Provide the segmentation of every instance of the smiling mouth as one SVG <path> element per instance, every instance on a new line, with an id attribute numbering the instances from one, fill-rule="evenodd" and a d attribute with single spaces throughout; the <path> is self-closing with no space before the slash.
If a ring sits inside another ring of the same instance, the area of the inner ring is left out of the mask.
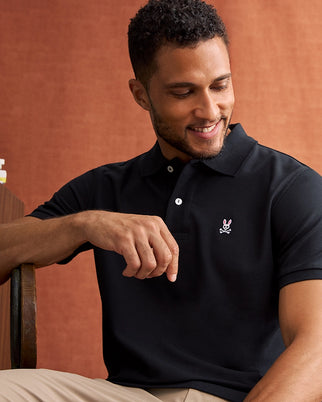
<path id="1" fill-rule="evenodd" d="M 189 129 L 195 131 L 204 133 L 208 133 L 210 132 L 216 127 L 217 123 L 213 125 L 208 127 L 189 127 Z"/>
<path id="2" fill-rule="evenodd" d="M 216 135 L 218 131 L 219 127 L 219 125 L 222 119 L 221 118 L 218 122 L 210 126 L 204 127 L 195 127 L 189 126 L 188 129 L 193 132 L 199 137 L 204 139 L 208 139 Z"/>

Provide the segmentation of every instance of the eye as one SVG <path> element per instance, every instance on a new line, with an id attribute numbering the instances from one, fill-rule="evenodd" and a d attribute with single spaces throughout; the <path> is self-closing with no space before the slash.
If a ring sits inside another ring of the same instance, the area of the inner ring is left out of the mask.
<path id="1" fill-rule="evenodd" d="M 190 90 L 185 90 L 187 91 L 183 91 L 177 92 L 179 91 L 171 92 L 171 95 L 177 98 L 182 99 L 187 97 L 193 92 Z"/>
<path id="2" fill-rule="evenodd" d="M 227 90 L 228 85 L 226 84 L 222 85 L 218 85 L 211 87 L 212 90 L 219 91 L 217 92 L 224 91 L 226 88 Z"/>
<path id="3" fill-rule="evenodd" d="M 212 86 L 211 89 L 219 92 L 228 89 L 229 85 L 229 81 L 228 80 L 224 80 L 226 81 L 219 82 Z"/>

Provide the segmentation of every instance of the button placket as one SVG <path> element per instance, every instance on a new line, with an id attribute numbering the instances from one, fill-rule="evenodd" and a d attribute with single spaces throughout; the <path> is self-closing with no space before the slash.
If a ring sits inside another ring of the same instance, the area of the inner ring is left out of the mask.
<path id="1" fill-rule="evenodd" d="M 188 219 L 189 219 L 191 203 L 194 189 L 195 187 L 194 178 L 192 177 L 195 173 L 195 169 L 188 163 L 183 169 L 178 179 L 174 189 L 172 195 L 169 200 L 166 216 L 166 222 L 170 230 L 174 233 L 187 233 L 189 225 Z"/>

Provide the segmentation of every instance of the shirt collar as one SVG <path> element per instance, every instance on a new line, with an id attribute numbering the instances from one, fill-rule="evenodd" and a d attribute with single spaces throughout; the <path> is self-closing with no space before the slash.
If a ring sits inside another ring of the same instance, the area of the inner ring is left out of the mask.
<path id="1" fill-rule="evenodd" d="M 164 157 L 162 153 L 159 145 L 157 141 L 156 143 L 151 150 L 142 155 L 140 162 L 141 175 L 143 176 L 147 176 L 152 175 L 168 164 L 169 164 L 169 161 Z"/>
<path id="2" fill-rule="evenodd" d="M 212 158 L 200 161 L 203 164 L 213 170 L 226 175 L 235 176 L 243 164 L 249 154 L 257 143 L 257 141 L 247 135 L 240 123 L 229 125 L 231 131 L 225 140 L 223 149 L 218 155 Z"/>
<path id="3" fill-rule="evenodd" d="M 212 158 L 203 160 L 193 160 L 189 163 L 196 165 L 203 165 L 212 170 L 225 175 L 235 176 L 243 164 L 243 163 L 257 142 L 257 141 L 247 135 L 239 122 L 238 124 L 230 125 L 231 132 L 225 140 L 224 146 L 221 152 L 216 156 Z M 142 176 L 147 176 L 152 175 L 170 163 L 162 154 L 159 144 L 157 142 L 152 149 L 146 153 L 142 155 L 140 162 L 140 167 Z"/>

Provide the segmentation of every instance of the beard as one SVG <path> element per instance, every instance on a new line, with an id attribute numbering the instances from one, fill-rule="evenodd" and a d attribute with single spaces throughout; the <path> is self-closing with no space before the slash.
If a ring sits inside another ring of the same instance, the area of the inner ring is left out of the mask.
<path id="1" fill-rule="evenodd" d="M 156 111 L 151 101 L 150 102 L 151 109 L 150 112 L 151 120 L 157 137 L 161 138 L 168 144 L 179 151 L 187 155 L 193 159 L 208 159 L 212 158 L 216 156 L 220 153 L 223 148 L 225 139 L 228 134 L 229 125 L 231 120 L 231 114 L 229 117 L 223 116 L 219 119 L 223 121 L 223 127 L 222 132 L 217 134 L 222 136 L 222 141 L 220 146 L 215 149 L 212 148 L 213 139 L 204 140 L 209 143 L 209 149 L 202 151 L 197 150 L 189 143 L 188 139 L 187 128 L 185 129 L 185 133 L 183 137 L 179 136 L 176 131 L 176 130 L 166 123 Z M 205 123 L 199 123 L 201 127 Z"/>

